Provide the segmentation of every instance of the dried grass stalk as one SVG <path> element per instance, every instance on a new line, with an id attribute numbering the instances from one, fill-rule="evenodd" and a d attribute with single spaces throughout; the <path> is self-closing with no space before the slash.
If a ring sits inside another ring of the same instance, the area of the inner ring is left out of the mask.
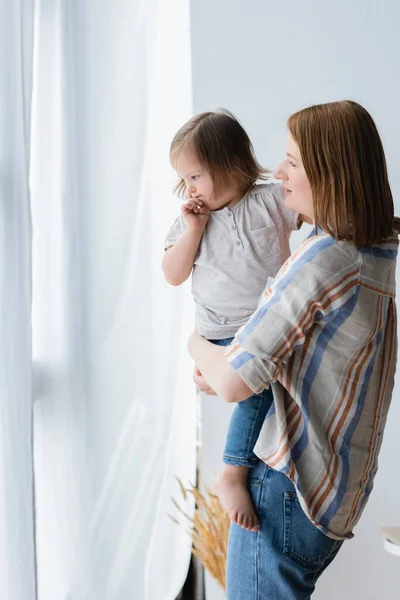
<path id="1" fill-rule="evenodd" d="M 177 478 L 182 496 L 186 501 L 188 493 L 194 497 L 195 505 L 195 510 L 193 518 L 185 513 L 173 497 L 172 501 L 179 512 L 189 524 L 189 529 L 178 520 L 171 516 L 170 517 L 174 522 L 184 527 L 192 537 L 192 552 L 203 564 L 212 577 L 216 579 L 225 591 L 225 569 L 230 521 L 228 514 L 222 506 L 217 496 L 205 487 L 203 493 L 191 483 L 189 488 L 185 488 L 181 481 Z"/>

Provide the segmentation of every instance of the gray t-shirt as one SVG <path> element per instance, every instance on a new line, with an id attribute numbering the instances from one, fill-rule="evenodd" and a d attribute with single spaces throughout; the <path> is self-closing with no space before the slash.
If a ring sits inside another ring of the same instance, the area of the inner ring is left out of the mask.
<path id="1" fill-rule="evenodd" d="M 290 255 L 289 239 L 291 231 L 297 229 L 298 214 L 286 208 L 284 204 L 284 193 L 281 184 L 269 183 L 254 186 L 242 199 L 239 203 L 229 209 L 225 208 L 211 212 L 194 263 L 192 274 L 192 292 L 195 303 L 195 314 L 196 326 L 200 334 L 208 339 L 222 339 L 233 337 L 241 326 L 246 323 L 257 307 L 259 298 L 265 287 L 268 277 L 274 277 L 282 265 Z M 165 241 L 165 248 L 172 246 L 179 238 L 185 228 L 182 217 L 178 217 L 170 228 Z"/>

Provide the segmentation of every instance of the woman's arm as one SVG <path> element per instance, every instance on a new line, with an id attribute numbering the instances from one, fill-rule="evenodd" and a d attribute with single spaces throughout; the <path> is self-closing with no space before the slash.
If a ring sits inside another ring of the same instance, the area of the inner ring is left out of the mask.
<path id="1" fill-rule="evenodd" d="M 224 355 L 226 348 L 213 344 L 202 337 L 196 332 L 190 336 L 188 346 L 189 352 L 197 367 L 208 384 L 213 390 L 227 402 L 240 402 L 251 396 L 253 392 L 228 362 Z"/>
<path id="2" fill-rule="evenodd" d="M 337 247 L 337 241 L 325 234 L 309 238 L 284 265 L 274 280 L 261 296 L 259 306 L 248 322 L 240 328 L 231 345 L 227 347 L 214 346 L 196 334 L 191 335 L 189 347 L 190 352 L 207 383 L 229 402 L 241 401 L 253 393 L 260 393 L 269 383 L 277 380 L 287 365 L 294 351 L 303 346 L 308 338 L 308 333 L 316 321 L 326 324 L 337 316 L 342 307 L 350 306 L 358 290 L 359 263 L 357 250 L 350 245 L 345 252 Z"/>

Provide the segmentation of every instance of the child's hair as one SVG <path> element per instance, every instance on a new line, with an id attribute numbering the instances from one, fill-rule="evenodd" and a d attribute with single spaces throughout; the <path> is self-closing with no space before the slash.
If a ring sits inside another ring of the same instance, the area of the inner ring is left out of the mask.
<path id="1" fill-rule="evenodd" d="M 224 109 L 220 109 L 214 112 L 205 112 L 194 116 L 186 124 L 181 127 L 172 140 L 170 151 L 170 157 L 173 167 L 180 151 L 184 149 L 193 152 L 202 166 L 209 174 L 213 182 L 215 195 L 217 195 L 229 181 L 235 183 L 243 194 L 259 179 L 266 180 L 270 172 L 261 166 L 255 156 L 253 147 L 249 138 L 242 126 L 232 113 Z M 181 179 L 175 189 L 180 197 L 185 194 L 185 182 Z"/>
<path id="2" fill-rule="evenodd" d="M 394 213 L 393 200 L 388 178 L 386 162 L 382 142 L 372 117 L 362 106 L 353 101 L 342 101 L 312 106 L 293 114 L 288 121 L 288 128 L 292 137 L 299 147 L 304 168 L 312 190 L 315 224 L 338 239 L 351 241 L 357 245 L 370 245 L 378 242 L 392 234 L 394 226 Z"/>

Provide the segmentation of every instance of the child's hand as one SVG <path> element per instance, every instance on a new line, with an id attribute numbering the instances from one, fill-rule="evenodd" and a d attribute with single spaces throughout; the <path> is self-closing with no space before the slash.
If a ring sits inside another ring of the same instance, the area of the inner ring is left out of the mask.
<path id="1" fill-rule="evenodd" d="M 205 228 L 208 221 L 209 216 L 208 209 L 204 205 L 201 200 L 195 199 L 190 199 L 181 206 L 181 212 L 185 225 L 187 229 L 192 230 L 203 231 Z"/>

